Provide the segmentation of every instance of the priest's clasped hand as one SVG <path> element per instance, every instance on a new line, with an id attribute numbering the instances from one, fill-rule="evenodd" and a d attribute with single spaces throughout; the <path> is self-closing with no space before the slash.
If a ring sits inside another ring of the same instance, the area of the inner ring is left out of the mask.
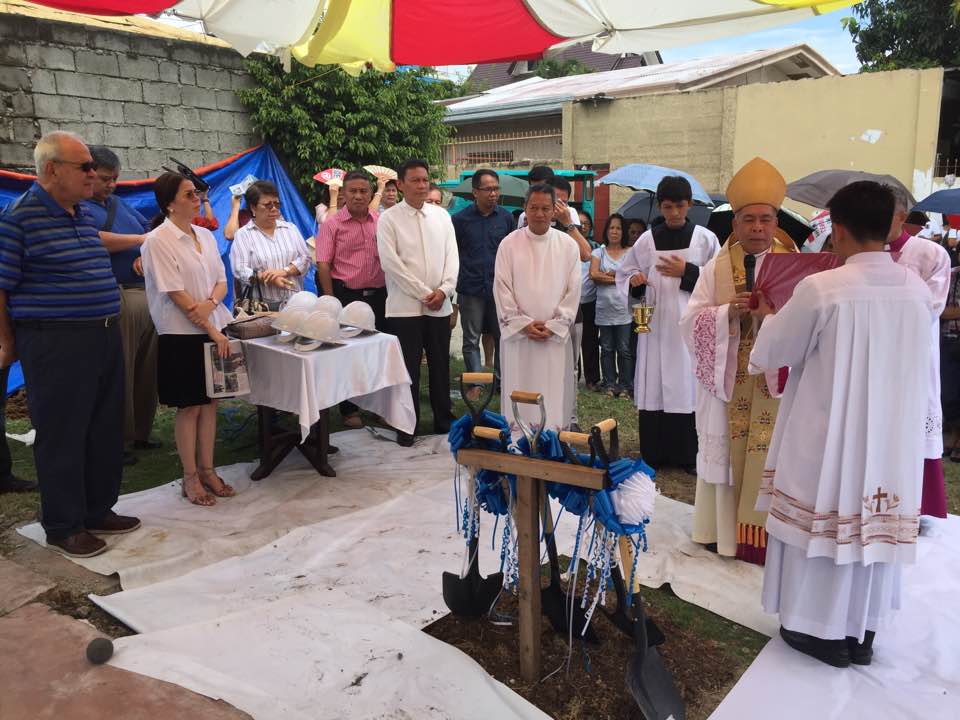
<path id="1" fill-rule="evenodd" d="M 523 331 L 530 339 L 538 341 L 544 341 L 549 339 L 554 333 L 547 327 L 543 321 L 533 321 L 524 327 Z"/>
<path id="2" fill-rule="evenodd" d="M 445 293 L 441 290 L 437 289 L 421 301 L 432 311 L 437 311 L 441 309 L 446 298 Z"/>
<path id="3" fill-rule="evenodd" d="M 660 274 L 669 277 L 674 277 L 678 278 L 683 275 L 686 265 L 685 261 L 682 257 L 675 255 L 667 257 L 661 257 L 656 267 Z"/>
<path id="4" fill-rule="evenodd" d="M 729 305 L 729 316 L 731 321 L 737 320 L 742 316 L 750 313 L 749 302 L 752 292 L 746 291 L 737 294 L 734 299 Z"/>
<path id="5" fill-rule="evenodd" d="M 638 272 L 630 277 L 629 282 L 630 287 L 637 287 L 647 284 L 647 278 L 645 274 L 641 272 Z"/>

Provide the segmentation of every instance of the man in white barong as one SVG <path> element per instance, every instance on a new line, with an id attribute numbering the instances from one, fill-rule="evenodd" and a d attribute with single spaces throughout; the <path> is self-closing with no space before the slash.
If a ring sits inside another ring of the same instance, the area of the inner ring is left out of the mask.
<path id="1" fill-rule="evenodd" d="M 766 316 L 751 354 L 751 372 L 791 367 L 767 460 L 758 508 L 767 511 L 768 546 L 763 589 L 763 609 L 780 615 L 781 635 L 791 647 L 836 667 L 871 663 L 874 632 L 891 610 L 899 606 L 900 566 L 916 559 L 922 474 L 923 424 L 927 397 L 930 323 L 935 314 L 931 292 L 915 273 L 894 261 L 884 249 L 895 205 L 891 190 L 874 182 L 857 182 L 843 188 L 830 200 L 834 251 L 846 259 L 843 267 L 809 276 L 798 284 L 792 297 L 775 315 L 763 299 L 755 315 Z"/>
<path id="2" fill-rule="evenodd" d="M 634 401 L 638 411 L 639 443 L 643 459 L 655 468 L 667 466 L 679 467 L 691 474 L 696 475 L 697 435 L 695 421 L 696 386 L 691 357 L 685 346 L 679 323 L 699 277 L 701 268 L 720 251 L 720 244 L 713 232 L 690 221 L 687 214 L 692 204 L 692 187 L 681 175 L 662 178 L 657 188 L 656 199 L 663 222 L 644 232 L 624 256 L 616 275 L 617 288 L 632 306 L 643 299 L 655 309 L 649 332 L 638 334 L 634 386 Z"/>
<path id="3" fill-rule="evenodd" d="M 581 290 L 580 255 L 577 242 L 565 233 L 551 227 L 556 201 L 555 189 L 543 183 L 530 186 L 525 200 L 526 226 L 509 234 L 501 241 L 495 261 L 494 295 L 501 332 L 501 410 L 510 423 L 512 432 L 518 431 L 509 396 L 516 390 L 535 392 L 543 395 L 546 412 L 546 427 L 553 430 L 565 429 L 573 416 L 576 400 L 570 333 L 577 314 Z M 540 424 L 539 410 L 524 404 L 520 409 L 523 421 L 529 424 Z"/>
<path id="4" fill-rule="evenodd" d="M 895 200 L 895 212 L 888 239 L 888 247 L 899 263 L 913 270 L 925 282 L 933 297 L 937 316 L 930 325 L 930 355 L 927 411 L 923 423 L 925 433 L 923 485 L 920 514 L 943 518 L 947 517 L 947 508 L 943 462 L 943 416 L 941 402 L 940 361 L 940 315 L 946 307 L 951 278 L 951 261 L 948 251 L 937 242 L 918 236 L 910 236 L 903 228 L 911 203 L 909 197 L 901 187 L 891 187 Z"/>
<path id="5" fill-rule="evenodd" d="M 757 157 L 738 170 L 725 192 L 734 211 L 733 233 L 719 253 L 705 265 L 680 321 L 682 333 L 692 356 L 697 385 L 696 420 L 698 438 L 697 481 L 692 533 L 692 539 L 723 555 L 762 565 L 766 553 L 765 514 L 754 510 L 778 407 L 779 373 L 775 370 L 765 376 L 754 377 L 746 373 L 756 329 L 748 310 L 749 292 L 769 253 L 796 252 L 795 243 L 778 228 L 778 211 L 787 191 L 783 176 L 769 162 Z"/>

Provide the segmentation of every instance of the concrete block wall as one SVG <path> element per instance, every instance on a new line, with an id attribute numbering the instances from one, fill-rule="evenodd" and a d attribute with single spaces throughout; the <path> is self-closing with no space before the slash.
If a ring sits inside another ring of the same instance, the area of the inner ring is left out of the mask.
<path id="1" fill-rule="evenodd" d="M 122 158 L 124 179 L 155 176 L 171 155 L 194 167 L 214 162 L 260 142 L 234 90 L 251 86 L 239 54 L 228 48 L 0 13 L 0 168 L 33 172 L 32 146 L 41 135 L 54 129 L 78 132 L 89 144 L 106 144 Z"/>

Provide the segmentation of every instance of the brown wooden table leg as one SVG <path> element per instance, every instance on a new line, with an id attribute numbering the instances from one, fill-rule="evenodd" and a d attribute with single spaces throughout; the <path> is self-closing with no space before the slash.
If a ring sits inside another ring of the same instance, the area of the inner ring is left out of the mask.
<path id="1" fill-rule="evenodd" d="M 336 477 L 336 473 L 328 462 L 329 446 L 329 410 L 323 410 L 318 421 L 313 425 L 307 439 L 297 446 L 300 451 L 320 474 L 329 477 Z"/>
<path id="2" fill-rule="evenodd" d="M 300 442 L 300 436 L 298 432 L 285 432 L 275 433 L 272 428 L 277 414 L 275 409 L 264 406 L 257 406 L 258 424 L 258 445 L 260 452 L 260 464 L 251 474 L 251 480 L 258 481 L 267 477 Z"/>
<path id="3" fill-rule="evenodd" d="M 539 520 L 540 516 L 541 481 L 526 477 L 517 477 L 517 493 L 516 520 L 518 532 L 519 578 L 519 624 L 521 677 L 528 682 L 538 682 L 541 675 L 541 609 Z"/>

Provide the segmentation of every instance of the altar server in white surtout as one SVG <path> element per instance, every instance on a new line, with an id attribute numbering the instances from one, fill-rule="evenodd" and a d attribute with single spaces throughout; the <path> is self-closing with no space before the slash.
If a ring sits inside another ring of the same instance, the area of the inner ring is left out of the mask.
<path id="1" fill-rule="evenodd" d="M 791 367 L 767 459 L 757 508 L 768 513 L 766 562 L 762 597 L 765 611 L 780 614 L 782 637 L 791 647 L 836 667 L 871 663 L 874 632 L 891 610 L 899 607 L 901 565 L 916 561 L 930 346 L 929 331 L 935 304 L 929 288 L 911 269 L 896 263 L 884 249 L 895 207 L 891 190 L 874 182 L 857 182 L 839 190 L 830 202 L 834 251 L 845 258 L 845 266 L 802 279 L 790 300 L 774 316 L 765 301 L 755 314 L 765 316 L 750 357 L 752 372 Z"/>
<path id="2" fill-rule="evenodd" d="M 546 427 L 553 429 L 566 429 L 576 407 L 576 387 L 574 382 L 571 328 L 576 318 L 581 290 L 580 253 L 576 240 L 551 226 L 556 200 L 555 189 L 542 183 L 529 187 L 525 202 L 526 226 L 509 234 L 500 243 L 495 262 L 494 295 L 501 332 L 502 411 L 514 432 L 518 429 L 512 413 L 510 395 L 515 389 L 543 394 L 546 411 Z M 539 411 L 528 405 L 519 407 L 524 422 L 540 424 Z"/>
<path id="3" fill-rule="evenodd" d="M 656 306 L 649 333 L 641 333 L 638 338 L 634 384 L 634 399 L 639 415 L 639 439 L 643 459 L 655 468 L 666 466 L 681 467 L 690 474 L 696 475 L 697 433 L 695 422 L 696 385 L 693 367 L 679 324 L 703 266 L 719 252 L 721 246 L 713 232 L 686 219 L 692 203 L 692 190 L 689 182 L 681 176 L 671 176 L 659 181 L 656 198 L 664 222 L 643 233 L 626 254 L 617 272 L 617 288 L 636 305 L 640 290 L 645 289 L 646 303 Z"/>

